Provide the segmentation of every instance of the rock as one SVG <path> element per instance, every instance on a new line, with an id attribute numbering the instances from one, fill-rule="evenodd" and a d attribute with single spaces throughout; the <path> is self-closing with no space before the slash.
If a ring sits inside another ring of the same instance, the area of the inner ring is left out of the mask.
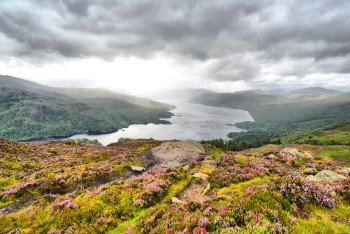
<path id="1" fill-rule="evenodd" d="M 188 141 L 168 141 L 152 149 L 152 153 L 161 163 L 165 162 L 168 164 L 173 161 L 180 163 L 180 164 L 186 161 L 199 155 L 205 155 L 206 153 L 204 146 L 199 143 L 195 141 L 190 140 Z"/>
<path id="2" fill-rule="evenodd" d="M 207 180 L 209 176 L 208 175 L 203 173 L 198 172 L 192 175 L 193 178 L 199 178 L 203 180 L 204 181 L 206 181 Z"/>
<path id="3" fill-rule="evenodd" d="M 344 168 L 339 172 L 346 174 L 350 174 L 350 167 L 346 167 L 348 168 Z"/>
<path id="4" fill-rule="evenodd" d="M 172 197 L 171 199 L 172 203 L 184 204 L 183 203 L 185 202 L 181 200 L 176 197 Z"/>
<path id="5" fill-rule="evenodd" d="M 272 154 L 269 155 L 265 158 L 270 159 L 275 159 L 275 156 Z"/>
<path id="6" fill-rule="evenodd" d="M 305 151 L 304 153 L 304 157 L 310 160 L 313 160 L 313 157 L 310 153 Z"/>
<path id="7" fill-rule="evenodd" d="M 131 170 L 139 172 L 145 171 L 147 170 L 143 167 L 139 166 L 130 166 Z"/>
<path id="8" fill-rule="evenodd" d="M 309 152 L 300 150 L 301 149 L 293 148 L 286 148 L 279 153 L 282 155 L 289 155 L 294 157 L 295 156 L 299 158 L 305 158 L 312 161 L 313 157 Z"/>
<path id="9" fill-rule="evenodd" d="M 181 168 L 184 169 L 186 171 L 190 170 L 189 169 L 189 165 L 186 165 Z"/>
<path id="10" fill-rule="evenodd" d="M 314 168 L 306 168 L 303 172 L 304 175 L 315 175 L 319 172 Z"/>
<path id="11" fill-rule="evenodd" d="M 208 183 L 207 187 L 205 189 L 202 193 L 201 195 L 204 196 L 210 189 L 210 183 Z"/>
<path id="12" fill-rule="evenodd" d="M 332 182 L 341 181 L 347 179 L 347 177 L 341 175 L 329 170 L 324 170 L 318 173 L 317 173 L 315 177 L 319 178 L 321 181 Z"/>
<path id="13" fill-rule="evenodd" d="M 310 176 L 305 177 L 311 181 L 320 182 L 322 181 L 317 177 L 313 175 L 308 175 Z"/>
<path id="14" fill-rule="evenodd" d="M 280 153 L 281 154 L 291 155 L 293 156 L 300 155 L 301 153 L 299 149 L 295 148 L 287 148 L 283 149 Z"/>
<path id="15" fill-rule="evenodd" d="M 214 169 L 216 168 L 216 165 L 215 160 L 205 160 L 207 161 L 203 161 L 204 165 L 209 168 Z"/>

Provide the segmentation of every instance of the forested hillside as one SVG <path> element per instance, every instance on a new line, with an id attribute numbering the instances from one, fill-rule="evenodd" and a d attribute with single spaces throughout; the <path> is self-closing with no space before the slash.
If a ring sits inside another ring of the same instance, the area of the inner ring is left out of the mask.
<path id="1" fill-rule="evenodd" d="M 247 122 L 237 123 L 236 126 L 249 131 L 238 133 L 232 132 L 228 136 L 237 141 L 251 141 L 264 139 L 265 140 L 276 139 L 280 138 L 285 142 L 290 142 L 312 130 L 331 126 L 338 123 L 346 121 L 350 119 L 350 93 L 342 93 L 332 90 L 317 88 L 309 88 L 280 94 L 258 91 L 247 91 L 228 94 L 210 94 L 205 97 L 199 96 L 191 101 L 208 105 L 235 108 L 240 108 L 249 111 L 255 122 Z"/>
<path id="2" fill-rule="evenodd" d="M 12 77 L 0 76 L 0 136 L 15 140 L 24 140 L 51 137 L 62 137 L 80 133 L 106 133 L 116 131 L 131 124 L 142 123 L 165 123 L 167 122 L 159 118 L 169 118 L 172 114 L 168 112 L 173 106 L 149 100 L 121 94 L 110 91 L 99 89 L 75 89 L 55 88 L 44 86 L 31 82 Z"/>

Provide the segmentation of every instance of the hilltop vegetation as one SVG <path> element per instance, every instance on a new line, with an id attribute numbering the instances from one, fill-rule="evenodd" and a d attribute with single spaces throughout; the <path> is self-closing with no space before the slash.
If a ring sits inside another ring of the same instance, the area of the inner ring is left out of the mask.
<path id="1" fill-rule="evenodd" d="M 313 136 L 325 139 L 324 145 L 276 145 L 270 144 L 260 147 L 237 152 L 219 149 L 209 144 L 204 144 L 208 153 L 197 155 L 179 165 L 166 165 L 168 162 L 155 163 L 153 153 L 163 149 L 169 149 L 170 142 L 163 142 L 152 140 L 132 140 L 112 144 L 108 146 L 80 143 L 76 141 L 55 141 L 20 143 L 1 138 L 0 203 L 0 233 L 18 232 L 23 233 L 37 232 L 48 233 L 164 233 L 165 229 L 169 233 L 289 233 L 349 233 L 350 197 L 350 145 L 327 145 L 327 139 L 331 136 L 337 136 L 340 142 L 350 135 L 349 123 L 345 123 L 323 132 L 315 132 Z M 181 144 L 175 143 L 180 147 L 192 147 L 191 143 Z"/>
<path id="2" fill-rule="evenodd" d="M 317 88 L 307 88 L 309 89 L 298 90 L 286 93 L 273 93 L 262 91 L 247 91 L 223 94 L 210 94 L 196 97 L 190 101 L 194 102 L 214 106 L 245 109 L 254 117 L 254 122 L 247 122 L 237 123 L 236 126 L 247 130 L 247 132 L 238 133 L 232 132 L 228 136 L 236 141 L 250 141 L 264 139 L 276 139 L 280 138 L 285 143 L 292 142 L 296 139 L 312 130 L 328 127 L 341 122 L 347 121 L 350 117 L 350 93 L 342 93 L 332 90 Z"/>
<path id="3" fill-rule="evenodd" d="M 53 137 L 63 137 L 81 133 L 107 133 L 119 130 L 131 124 L 151 123 L 168 123 L 160 118 L 169 118 L 172 114 L 168 111 L 173 107 L 168 105 L 149 100 L 116 93 L 110 91 L 98 89 L 82 89 L 54 88 L 40 85 L 35 83 L 12 77 L 0 76 L 0 136 L 15 140 L 24 140 Z"/>

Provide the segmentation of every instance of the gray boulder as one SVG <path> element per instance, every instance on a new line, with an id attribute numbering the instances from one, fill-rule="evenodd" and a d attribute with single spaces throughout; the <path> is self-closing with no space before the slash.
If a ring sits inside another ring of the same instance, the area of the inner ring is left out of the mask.
<path id="1" fill-rule="evenodd" d="M 315 175 L 315 177 L 319 178 L 322 181 L 330 182 L 334 182 L 341 181 L 347 179 L 347 177 L 341 175 L 329 170 L 323 170 Z"/>

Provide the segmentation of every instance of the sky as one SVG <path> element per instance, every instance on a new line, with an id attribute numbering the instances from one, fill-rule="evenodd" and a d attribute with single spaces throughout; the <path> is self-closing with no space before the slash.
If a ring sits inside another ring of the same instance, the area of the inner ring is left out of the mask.
<path id="1" fill-rule="evenodd" d="M 292 89 L 315 86 L 350 91 L 350 32 L 349 28 L 350 2 L 346 0 L 320 0 L 316 1 L 294 0 L 218 0 L 212 1 L 192 0 L 71 0 L 0 0 L 0 74 L 13 76 L 31 80 L 42 84 L 64 87 L 98 87 L 142 95 L 155 92 L 160 89 L 179 88 L 203 88 L 221 92 L 231 92 L 250 89 Z"/>

